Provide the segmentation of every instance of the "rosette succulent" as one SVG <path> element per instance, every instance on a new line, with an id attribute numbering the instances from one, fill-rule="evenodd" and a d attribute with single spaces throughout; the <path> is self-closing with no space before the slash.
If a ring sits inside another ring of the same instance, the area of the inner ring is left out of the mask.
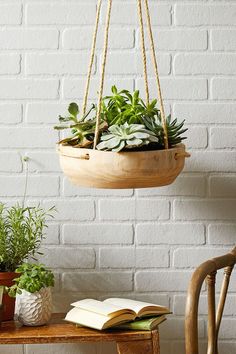
<path id="1" fill-rule="evenodd" d="M 122 125 L 113 125 L 108 128 L 108 132 L 102 135 L 100 139 L 102 141 L 97 145 L 97 149 L 101 150 L 105 150 L 109 151 L 118 152 L 124 149 L 131 149 L 143 146 L 143 145 L 147 145 L 150 143 L 158 143 L 158 139 L 153 132 L 145 128 L 145 126 L 141 124 L 130 124 L 126 123 Z"/>
<path id="2" fill-rule="evenodd" d="M 187 128 L 183 129 L 182 129 L 184 125 L 185 120 L 178 124 L 177 119 L 172 120 L 171 122 L 171 115 L 170 115 L 166 118 L 166 122 L 168 137 L 168 141 L 169 147 L 172 147 L 180 143 L 183 140 L 187 138 L 181 135 L 188 130 Z M 162 124 L 161 117 L 160 115 L 156 115 L 155 117 L 146 117 L 142 120 L 146 128 L 153 132 L 153 133 L 159 140 L 159 145 L 162 149 L 164 146 L 164 133 Z"/>

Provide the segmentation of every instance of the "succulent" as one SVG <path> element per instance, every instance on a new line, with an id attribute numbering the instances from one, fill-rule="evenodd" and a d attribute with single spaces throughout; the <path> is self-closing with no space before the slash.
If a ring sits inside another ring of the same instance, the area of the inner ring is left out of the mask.
<path id="1" fill-rule="evenodd" d="M 168 141 L 169 147 L 172 147 L 180 143 L 183 140 L 187 138 L 180 135 L 182 135 L 182 134 L 188 130 L 187 128 L 183 129 L 182 129 L 184 125 L 185 120 L 178 124 L 177 119 L 172 120 L 171 122 L 171 115 L 170 115 L 166 118 L 166 122 L 168 137 Z M 147 129 L 148 129 L 154 133 L 156 137 L 158 137 L 159 141 L 159 145 L 162 149 L 164 146 L 164 133 L 160 114 L 159 114 L 154 117 L 150 117 L 146 116 L 143 120 L 143 123 Z"/>
<path id="2" fill-rule="evenodd" d="M 156 108 L 157 100 L 154 100 L 146 106 L 142 99 L 139 96 L 139 91 L 137 90 L 132 94 L 127 90 L 118 91 L 116 86 L 112 86 L 112 94 L 114 95 L 104 97 L 103 100 L 101 118 L 110 126 L 114 124 L 118 124 L 120 125 L 126 122 L 129 124 L 143 124 L 142 118 L 146 116 L 150 116 L 152 117 L 158 114 L 159 110 Z"/>
<path id="3" fill-rule="evenodd" d="M 148 149 L 164 149 L 164 133 L 161 118 L 160 111 L 157 107 L 157 101 L 156 99 L 147 104 L 140 98 L 138 89 L 132 93 L 127 90 L 118 91 L 115 85 L 111 87 L 112 95 L 106 96 L 102 99 L 102 106 L 100 119 L 99 134 L 97 149 L 104 150 L 120 151 L 123 149 L 133 149 L 142 147 L 146 150 L 145 146 L 149 145 Z M 61 140 L 59 143 L 65 145 L 70 145 L 83 148 L 87 147 L 92 148 L 94 144 L 94 138 L 95 132 L 97 107 L 93 104 L 90 110 L 84 116 L 79 118 L 79 106 L 75 103 L 70 103 L 68 110 L 70 115 L 66 117 L 59 116 L 59 122 L 62 124 L 53 128 L 58 130 L 71 129 L 72 136 Z M 171 116 L 168 116 L 166 120 L 169 146 L 171 147 L 176 145 L 186 138 L 181 135 L 188 129 L 183 129 L 184 121 L 178 124 L 177 119 L 171 120 Z"/>
<path id="4" fill-rule="evenodd" d="M 145 145 L 147 145 L 152 142 L 154 143 L 158 143 L 158 139 L 153 132 L 146 129 L 144 125 L 140 124 L 128 124 L 127 121 L 124 125 L 119 125 L 115 124 L 108 128 L 108 133 L 103 134 L 100 139 L 102 141 L 97 145 L 97 149 L 118 152 L 124 149 L 131 149 Z"/>
<path id="5" fill-rule="evenodd" d="M 95 105 L 92 105 L 91 109 L 80 119 L 78 118 L 79 110 L 79 106 L 75 103 L 71 103 L 68 108 L 68 112 L 71 114 L 67 117 L 59 116 L 59 123 L 68 123 L 68 125 L 55 126 L 54 129 L 58 130 L 71 129 L 73 136 L 61 140 L 59 143 L 66 145 L 71 145 L 77 147 L 85 147 L 89 146 L 93 144 L 94 135 L 96 123 L 96 120 L 93 116 L 92 120 L 89 116 L 92 111 L 95 110 Z"/>

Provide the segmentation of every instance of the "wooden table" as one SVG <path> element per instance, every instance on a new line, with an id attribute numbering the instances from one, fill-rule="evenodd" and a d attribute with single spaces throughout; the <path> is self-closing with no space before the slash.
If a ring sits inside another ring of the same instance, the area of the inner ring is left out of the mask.
<path id="1" fill-rule="evenodd" d="M 30 327 L 22 326 L 17 322 L 12 321 L 8 322 L 3 322 L 0 328 L 0 344 L 35 344 L 58 343 L 72 343 L 110 342 L 112 341 L 117 343 L 117 350 L 119 354 L 160 354 L 159 341 L 159 335 L 158 330 L 150 331 L 137 331 L 111 330 L 101 331 L 85 328 L 79 328 L 74 325 L 64 321 L 63 322 L 64 314 L 54 314 L 49 324 L 41 327 Z"/>

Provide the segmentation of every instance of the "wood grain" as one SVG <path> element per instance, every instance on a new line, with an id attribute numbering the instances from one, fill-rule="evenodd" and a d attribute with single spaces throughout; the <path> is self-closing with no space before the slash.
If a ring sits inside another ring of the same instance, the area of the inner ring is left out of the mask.
<path id="1" fill-rule="evenodd" d="M 180 144 L 174 148 L 163 150 L 131 152 L 122 152 L 118 153 L 112 152 L 107 152 L 89 149 L 76 148 L 69 146 L 59 145 L 58 151 L 60 156 L 60 162 L 62 170 L 72 183 L 79 186 L 87 186 L 97 188 L 107 188 L 114 189 L 155 187 L 167 185 L 172 183 L 183 169 L 186 155 L 184 144 Z"/>
<path id="2" fill-rule="evenodd" d="M 126 341 L 134 341 L 151 340 L 152 336 L 152 332 L 146 331 L 134 331 L 114 330 L 99 331 L 87 328 L 80 328 L 63 320 L 65 316 L 62 314 L 54 314 L 50 323 L 47 325 L 39 327 L 28 327 L 20 325 L 18 322 L 11 321 L 7 322 L 3 322 L 0 328 L 0 344 L 22 344 L 55 343 L 65 343 L 88 342 L 108 342 L 113 341 L 117 342 Z"/>
<path id="3" fill-rule="evenodd" d="M 117 345 L 117 350 L 119 354 L 151 354 L 155 353 L 153 351 L 152 340 L 138 340 L 136 341 L 118 342 Z"/>

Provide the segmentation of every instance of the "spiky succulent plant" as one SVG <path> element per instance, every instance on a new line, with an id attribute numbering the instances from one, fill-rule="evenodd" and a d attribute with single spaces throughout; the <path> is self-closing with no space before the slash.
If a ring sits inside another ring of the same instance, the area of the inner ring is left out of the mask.
<path id="1" fill-rule="evenodd" d="M 172 121 L 171 120 L 171 115 L 170 115 L 166 118 L 166 122 L 168 137 L 168 141 L 169 147 L 172 147 L 180 143 L 183 140 L 187 138 L 181 135 L 189 129 L 186 128 L 182 129 L 185 121 L 183 121 L 180 123 L 177 122 L 177 118 Z M 143 118 L 143 122 L 146 128 L 153 132 L 153 133 L 157 138 L 158 136 L 159 141 L 158 145 L 163 148 L 164 146 L 164 133 L 160 114 L 159 114 L 152 117 L 147 116 Z"/>
<path id="2" fill-rule="evenodd" d="M 97 145 L 97 149 L 118 152 L 124 149 L 131 149 L 152 143 L 158 143 L 158 139 L 153 132 L 145 128 L 145 126 L 141 124 L 130 124 L 126 123 L 122 125 L 113 125 L 108 128 L 108 133 L 103 134 L 100 139 L 102 141 Z"/>

